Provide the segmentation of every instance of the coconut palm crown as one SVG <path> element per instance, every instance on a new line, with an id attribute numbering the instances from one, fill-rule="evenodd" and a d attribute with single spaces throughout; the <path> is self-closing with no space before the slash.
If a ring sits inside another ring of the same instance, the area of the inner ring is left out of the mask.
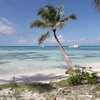
<path id="1" fill-rule="evenodd" d="M 56 30 L 58 29 L 62 29 L 65 24 L 69 22 L 68 21 L 77 19 L 78 18 L 74 15 L 76 14 L 72 14 L 69 16 L 65 17 L 63 11 L 64 6 L 62 4 L 60 7 L 56 7 L 49 5 L 48 6 L 44 6 L 46 7 L 40 9 L 37 14 L 39 17 L 40 15 L 40 19 L 34 21 L 30 24 L 30 28 L 32 28 L 36 27 L 45 29 L 46 28 L 51 28 L 51 30 L 53 33 L 55 38 L 58 43 L 64 57 L 66 62 L 67 62 L 68 68 L 71 69 L 72 69 L 73 65 L 71 61 L 68 57 L 64 49 L 56 35 Z M 48 38 L 50 34 L 49 30 L 48 33 L 47 31 L 44 35 L 43 33 L 38 40 L 38 44 L 40 45 L 42 43 L 47 39 L 45 38 Z"/>

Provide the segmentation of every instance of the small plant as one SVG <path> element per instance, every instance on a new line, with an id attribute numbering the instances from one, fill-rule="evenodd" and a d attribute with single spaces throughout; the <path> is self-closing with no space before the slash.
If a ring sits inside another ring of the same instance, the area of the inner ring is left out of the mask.
<path id="1" fill-rule="evenodd" d="M 87 82 L 90 84 L 96 84 L 97 82 L 98 76 L 97 78 L 96 73 L 92 73 L 86 76 L 86 78 Z"/>
<path id="2" fill-rule="evenodd" d="M 56 88 L 54 87 L 50 84 L 46 83 L 33 83 L 31 84 L 27 84 L 25 85 L 29 88 L 27 89 L 31 89 L 33 91 L 39 91 L 41 94 L 41 92 L 50 91 Z"/>
<path id="3" fill-rule="evenodd" d="M 14 76 L 10 85 L 11 85 L 11 89 L 18 88 L 18 82 L 17 84 L 16 80 L 15 76 Z"/>
<path id="4" fill-rule="evenodd" d="M 84 70 L 80 70 L 78 69 L 74 71 L 76 72 L 67 79 L 68 84 L 72 86 L 75 85 L 81 84 L 85 82 L 85 81 L 90 84 L 96 84 L 97 82 L 98 77 L 97 77 L 96 73 L 90 73 L 83 69 Z"/>
<path id="5" fill-rule="evenodd" d="M 74 85 L 82 84 L 82 80 L 83 80 L 82 76 L 79 74 L 75 74 L 77 75 L 73 75 L 69 77 L 67 81 L 69 85 L 73 86 Z"/>

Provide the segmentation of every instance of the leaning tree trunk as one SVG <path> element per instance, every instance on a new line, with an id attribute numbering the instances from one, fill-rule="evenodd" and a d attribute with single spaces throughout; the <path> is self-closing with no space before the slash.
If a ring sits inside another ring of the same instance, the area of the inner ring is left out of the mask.
<path id="1" fill-rule="evenodd" d="M 63 47 L 60 42 L 56 35 L 56 30 L 53 30 L 54 36 L 59 45 L 61 51 L 68 66 L 68 72 L 71 71 L 73 71 L 73 64 L 71 60 L 69 58 Z"/>

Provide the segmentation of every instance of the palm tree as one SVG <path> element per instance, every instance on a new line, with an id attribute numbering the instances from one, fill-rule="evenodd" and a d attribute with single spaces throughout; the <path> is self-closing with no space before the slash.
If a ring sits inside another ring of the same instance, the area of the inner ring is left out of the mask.
<path id="1" fill-rule="evenodd" d="M 73 66 L 72 62 L 69 58 L 63 47 L 56 34 L 56 30 L 59 28 L 63 28 L 63 26 L 70 20 L 74 20 L 78 18 L 73 14 L 69 15 L 71 16 L 64 17 L 63 10 L 64 6 L 62 4 L 60 7 L 56 7 L 49 5 L 48 6 L 44 6 L 46 7 L 40 9 L 37 14 L 39 17 L 40 15 L 40 19 L 38 20 L 33 21 L 30 25 L 30 28 L 38 27 L 39 28 L 45 28 L 43 29 L 48 28 L 50 28 L 53 33 L 54 37 L 58 44 L 60 48 L 60 50 L 61 50 L 65 60 L 68 66 L 68 72 L 72 72 L 73 70 Z M 39 46 L 42 42 L 44 42 L 45 39 L 49 37 L 50 33 L 49 30 L 48 32 L 40 36 L 39 40 L 38 38 L 38 42 Z"/>
<path id="2" fill-rule="evenodd" d="M 95 4 L 99 11 L 100 11 L 100 0 L 93 0 Z"/>

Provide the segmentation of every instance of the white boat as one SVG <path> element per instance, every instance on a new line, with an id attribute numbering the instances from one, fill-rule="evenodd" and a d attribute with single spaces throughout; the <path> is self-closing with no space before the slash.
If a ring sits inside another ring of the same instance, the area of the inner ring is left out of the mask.
<path id="1" fill-rule="evenodd" d="M 79 48 L 79 45 L 75 44 L 77 45 L 68 46 L 71 48 Z"/>

